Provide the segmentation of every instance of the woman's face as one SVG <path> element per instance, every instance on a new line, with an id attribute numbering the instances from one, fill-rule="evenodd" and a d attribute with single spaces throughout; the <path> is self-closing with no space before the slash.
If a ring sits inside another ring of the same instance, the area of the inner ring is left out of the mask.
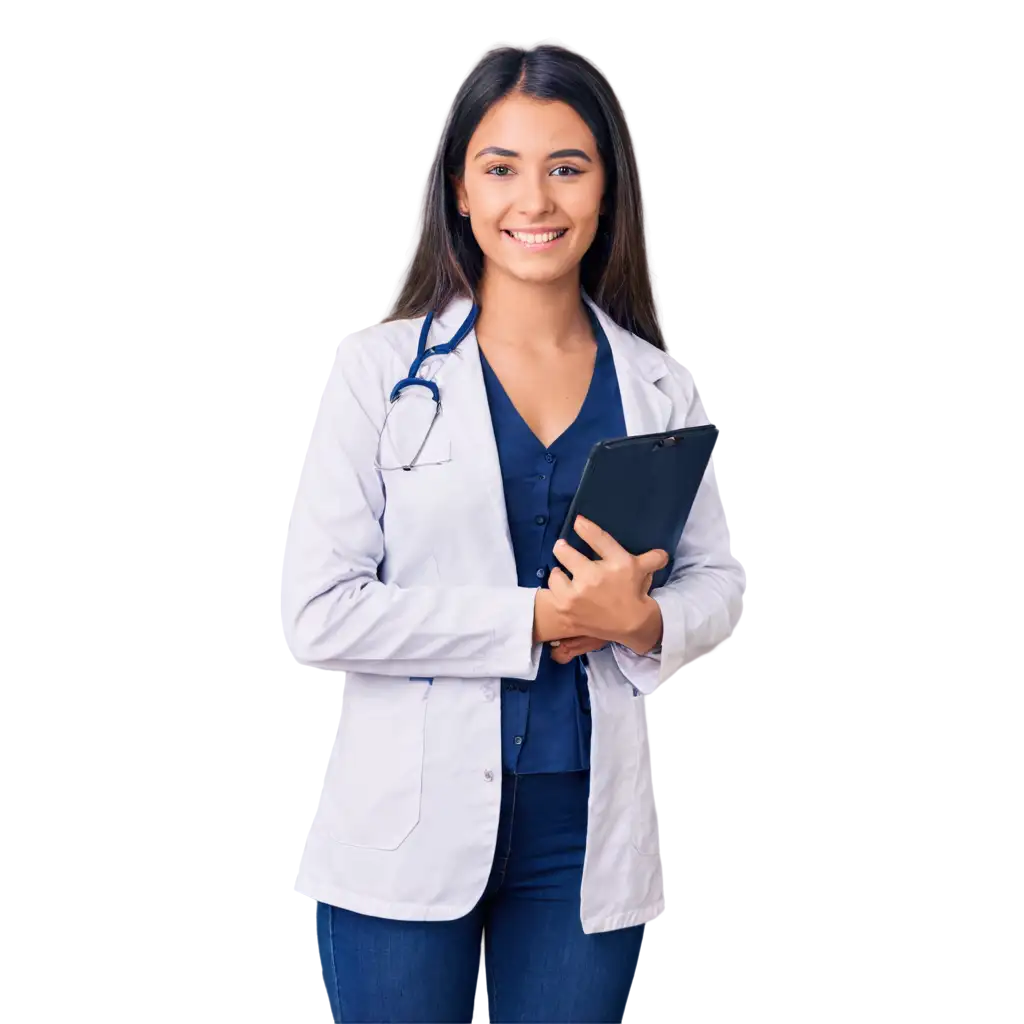
<path id="1" fill-rule="evenodd" d="M 550 282 L 575 269 L 596 236 L 606 177 L 592 133 L 572 107 L 560 101 L 543 101 L 513 93 L 493 106 L 474 131 L 467 149 L 463 181 L 454 183 L 460 210 L 468 210 L 473 232 L 492 273 L 495 267 L 523 281 Z M 512 237 L 511 232 L 531 234 L 551 228 L 566 229 L 561 238 L 535 244 Z"/>

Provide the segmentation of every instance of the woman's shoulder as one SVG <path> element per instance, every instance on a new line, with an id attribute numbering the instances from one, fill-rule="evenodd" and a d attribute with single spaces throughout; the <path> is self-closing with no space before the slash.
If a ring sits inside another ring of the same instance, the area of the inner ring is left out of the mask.
<path id="1" fill-rule="evenodd" d="M 362 365 L 390 369 L 393 365 L 402 364 L 407 368 L 416 355 L 419 335 L 424 317 L 401 319 L 375 323 L 348 333 L 336 344 L 339 356 L 356 360 Z"/>
<path id="2" fill-rule="evenodd" d="M 424 317 L 395 320 L 375 323 L 355 330 L 345 335 L 336 343 L 332 374 L 345 378 L 350 388 L 369 388 L 372 393 L 388 393 L 394 383 L 408 375 L 408 370 L 416 355 L 420 330 Z"/>
<path id="3" fill-rule="evenodd" d="M 707 392 L 699 373 L 689 360 L 689 354 L 685 349 L 661 348 L 639 335 L 624 331 L 630 340 L 634 356 L 645 377 L 663 390 L 669 392 L 674 402 L 687 411 L 687 417 L 708 411 L 709 403 Z"/>
<path id="4" fill-rule="evenodd" d="M 621 334 L 632 348 L 633 355 L 649 380 L 657 382 L 664 391 L 666 384 L 674 390 L 678 390 L 688 405 L 691 400 L 695 389 L 693 377 L 689 369 L 666 349 L 661 348 L 639 335 L 620 327 Z"/>

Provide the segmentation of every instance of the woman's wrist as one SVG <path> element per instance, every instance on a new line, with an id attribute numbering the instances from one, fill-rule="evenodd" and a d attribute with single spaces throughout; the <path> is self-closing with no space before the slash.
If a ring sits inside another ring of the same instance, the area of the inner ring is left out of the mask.
<path id="1" fill-rule="evenodd" d="M 550 590 L 542 587 L 537 587 L 534 605 L 534 618 L 533 643 L 544 642 L 569 636 L 573 634 L 562 613 L 558 611 L 554 605 Z"/>
<path id="2" fill-rule="evenodd" d="M 660 605 L 655 599 L 648 594 L 642 601 L 642 610 L 634 627 L 621 639 L 621 643 L 639 654 L 646 654 L 656 647 L 660 648 L 663 635 L 663 622 Z"/>
<path id="3" fill-rule="evenodd" d="M 661 643 L 663 632 L 663 624 L 660 606 L 652 596 L 646 595 L 642 600 L 640 609 L 626 629 L 611 636 L 602 638 L 629 648 L 640 654 L 646 654 Z M 555 607 L 550 589 L 538 587 L 535 594 L 534 609 L 533 642 L 546 642 L 579 634 L 582 630 Z"/>

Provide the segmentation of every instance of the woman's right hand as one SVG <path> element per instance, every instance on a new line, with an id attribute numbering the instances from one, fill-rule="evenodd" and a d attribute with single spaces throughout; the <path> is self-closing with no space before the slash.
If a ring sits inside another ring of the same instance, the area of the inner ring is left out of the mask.
<path id="1" fill-rule="evenodd" d="M 565 664 L 581 654 L 598 650 L 608 645 L 610 641 L 600 638 L 589 636 L 575 636 L 551 641 L 551 655 L 553 660 L 561 664 Z"/>

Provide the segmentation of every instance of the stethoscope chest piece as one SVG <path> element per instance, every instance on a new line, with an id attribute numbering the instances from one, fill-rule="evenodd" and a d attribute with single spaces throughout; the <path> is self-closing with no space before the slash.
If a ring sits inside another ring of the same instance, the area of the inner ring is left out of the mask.
<path id="1" fill-rule="evenodd" d="M 445 355 L 452 352 L 473 327 L 479 308 L 475 301 L 464 321 L 450 341 L 427 348 L 426 343 L 434 316 L 434 310 L 428 312 L 422 325 L 417 347 L 417 354 L 410 367 L 408 376 L 396 382 L 389 395 L 388 407 L 379 440 L 377 459 L 377 469 L 401 469 L 409 471 L 418 465 L 434 464 L 450 460 L 443 442 L 435 447 L 437 457 L 432 461 L 419 458 L 430 438 L 442 409 L 439 388 L 435 381 L 418 376 L 419 369 L 424 360 L 433 355 Z"/>

